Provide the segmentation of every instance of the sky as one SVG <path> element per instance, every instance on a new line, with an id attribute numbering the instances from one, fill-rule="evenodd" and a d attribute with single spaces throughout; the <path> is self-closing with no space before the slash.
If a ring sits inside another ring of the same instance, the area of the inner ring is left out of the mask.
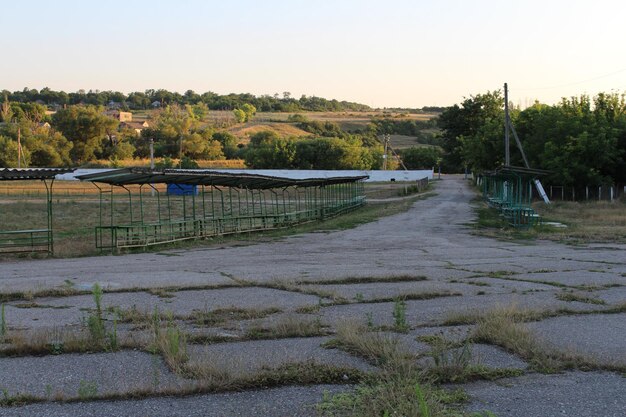
<path id="1" fill-rule="evenodd" d="M 303 95 L 358 102 L 375 107 L 399 107 L 448 106 L 462 101 L 464 97 L 500 89 L 507 81 L 512 103 L 525 107 L 537 100 L 551 105 L 561 98 L 601 92 L 626 92 L 626 33 L 624 23 L 626 4 L 623 0 L 525 0 L 521 1 L 461 0 L 262 0 L 149 0 L 104 1 L 76 0 L 0 0 L 0 89 L 49 88 L 56 90 L 111 90 L 127 92 L 161 88 L 182 93 L 190 89 L 197 92 L 271 94 L 287 92 L 297 98 Z"/>

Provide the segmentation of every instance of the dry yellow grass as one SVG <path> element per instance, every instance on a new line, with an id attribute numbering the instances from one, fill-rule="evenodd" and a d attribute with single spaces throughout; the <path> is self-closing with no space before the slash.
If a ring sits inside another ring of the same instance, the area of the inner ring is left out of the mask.
<path id="1" fill-rule="evenodd" d="M 229 132 L 236 136 L 240 139 L 240 142 L 245 144 L 249 142 L 249 138 L 250 136 L 262 131 L 272 131 L 283 137 L 302 137 L 311 135 L 310 133 L 300 129 L 291 124 L 285 123 L 263 123 L 259 124 L 253 123 L 247 123 L 249 124 L 237 125 L 229 129 Z"/>
<path id="2" fill-rule="evenodd" d="M 547 205 L 539 202 L 533 206 L 546 221 L 555 221 L 564 223 L 569 227 L 552 229 L 545 233 L 539 231 L 540 237 L 577 241 L 620 242 L 626 241 L 626 202 L 622 201 L 612 202 L 557 202 Z"/>

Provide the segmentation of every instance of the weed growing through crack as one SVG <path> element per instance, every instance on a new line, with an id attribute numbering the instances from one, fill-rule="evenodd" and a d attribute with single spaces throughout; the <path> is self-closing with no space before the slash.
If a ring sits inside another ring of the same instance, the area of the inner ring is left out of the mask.
<path id="1" fill-rule="evenodd" d="M 5 312 L 5 305 L 1 303 L 0 308 L 0 340 L 3 340 L 6 335 L 7 331 L 6 317 Z"/>
<path id="2" fill-rule="evenodd" d="M 574 353 L 562 351 L 550 348 L 539 340 L 535 335 L 521 320 L 526 315 L 515 308 L 496 309 L 484 314 L 477 324 L 471 336 L 474 342 L 498 345 L 510 352 L 519 356 L 529 362 L 531 368 L 541 373 L 554 373 L 569 369 L 579 369 L 584 370 L 601 369 L 617 371 L 623 371 L 623 367 L 617 365 L 603 364 L 593 360 Z"/>
<path id="3" fill-rule="evenodd" d="M 154 321 L 154 334 L 155 338 L 153 348 L 160 352 L 163 358 L 172 371 L 179 373 L 184 372 L 184 365 L 188 362 L 189 358 L 187 351 L 187 343 L 185 334 L 179 328 L 175 323 L 171 314 L 167 322 L 164 333 L 160 327 L 161 320 L 157 310 L 155 316 L 159 318 Z"/>
<path id="4" fill-rule="evenodd" d="M 248 339 L 273 339 L 297 337 L 309 337 L 322 336 L 328 333 L 323 327 L 319 317 L 313 319 L 306 317 L 300 317 L 293 315 L 287 315 L 264 326 L 262 325 L 254 324 L 247 329 L 245 336 Z"/>
<path id="5" fill-rule="evenodd" d="M 579 302 L 600 305 L 605 305 L 606 303 L 605 301 L 600 299 L 572 292 L 560 292 L 562 293 L 557 293 L 555 297 L 559 300 L 569 302 Z"/>
<path id="6" fill-rule="evenodd" d="M 100 345 L 105 337 L 105 331 L 104 320 L 101 307 L 102 295 L 103 293 L 101 288 L 97 282 L 93 288 L 92 293 L 94 301 L 96 305 L 95 314 L 91 314 L 87 319 L 87 325 L 92 338 L 95 344 Z"/>
<path id="7" fill-rule="evenodd" d="M 408 332 L 409 328 L 406 318 L 406 302 L 402 299 L 397 299 L 394 303 L 393 315 L 394 321 L 394 329 L 399 332 Z"/>
<path id="8" fill-rule="evenodd" d="M 81 380 L 79 384 L 79 387 L 77 392 L 78 396 L 81 400 L 87 400 L 92 399 L 97 397 L 98 393 L 98 387 L 96 383 L 87 381 Z"/>
<path id="9" fill-rule="evenodd" d="M 367 378 L 351 392 L 328 396 L 318 406 L 318 412 L 323 416 L 354 415 L 369 417 L 392 416 L 458 416 L 462 414 L 448 405 L 467 401 L 467 395 L 461 390 L 450 391 L 436 388 L 427 382 L 422 371 L 417 367 L 415 357 L 397 336 L 369 332 L 365 326 L 352 322 L 345 322 L 337 325 L 337 339 L 331 345 L 363 357 L 380 368 L 380 371 Z"/>

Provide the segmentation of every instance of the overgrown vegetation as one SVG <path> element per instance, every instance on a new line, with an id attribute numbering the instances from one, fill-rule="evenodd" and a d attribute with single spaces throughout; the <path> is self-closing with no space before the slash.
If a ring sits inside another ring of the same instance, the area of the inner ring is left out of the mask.
<path id="1" fill-rule="evenodd" d="M 353 322 L 347 322 L 337 326 L 336 339 L 326 346 L 330 348 L 339 348 L 362 357 L 380 368 L 378 373 L 367 378 L 352 392 L 325 397 L 318 409 L 322 415 L 336 416 L 340 415 L 379 416 L 421 416 L 442 417 L 467 415 L 458 410 L 459 405 L 468 400 L 467 395 L 459 389 L 453 391 L 436 387 L 433 383 L 450 381 L 450 378 L 437 380 L 438 372 L 426 371 L 417 366 L 416 358 L 397 336 L 370 332 L 368 328 Z M 475 368 L 464 375 L 476 378 L 488 377 L 493 378 L 511 376 L 514 372 L 506 371 L 492 371 L 485 368 Z M 469 365 L 462 363 L 464 372 L 471 369 Z M 479 369 L 482 375 L 476 374 Z M 444 365 L 439 362 L 439 368 Z"/>
<path id="2" fill-rule="evenodd" d="M 622 201 L 616 201 L 612 203 L 595 201 L 582 203 L 574 202 L 554 202 L 549 205 L 537 202 L 532 207 L 540 214 L 543 223 L 529 229 L 517 229 L 510 227 L 505 219 L 501 216 L 497 210 L 487 207 L 484 202 L 477 202 L 475 208 L 478 217 L 476 222 L 472 224 L 475 233 L 484 236 L 500 239 L 527 240 L 532 239 L 549 239 L 574 244 L 596 242 L 626 242 L 626 203 Z M 557 222 L 565 227 L 557 227 L 546 223 L 550 222 Z"/>

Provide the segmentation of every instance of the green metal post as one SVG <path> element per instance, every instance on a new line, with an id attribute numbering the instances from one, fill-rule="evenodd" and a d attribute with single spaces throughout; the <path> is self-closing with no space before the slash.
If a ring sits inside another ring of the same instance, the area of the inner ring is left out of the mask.
<path id="1" fill-rule="evenodd" d="M 142 188 L 144 184 L 141 184 L 139 188 L 139 192 L 140 208 L 140 222 L 143 227 L 144 224 L 144 209 L 143 205 Z"/>

